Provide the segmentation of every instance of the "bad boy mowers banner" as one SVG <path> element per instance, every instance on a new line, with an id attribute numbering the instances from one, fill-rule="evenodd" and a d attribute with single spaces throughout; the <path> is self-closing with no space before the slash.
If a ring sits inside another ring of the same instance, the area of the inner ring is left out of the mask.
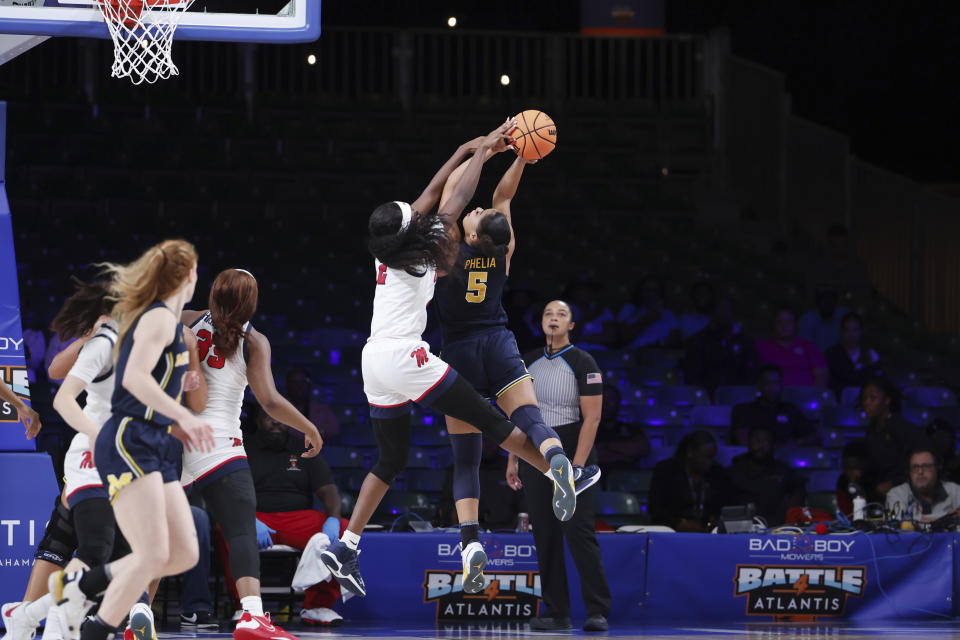
<path id="1" fill-rule="evenodd" d="M 952 614 L 954 547 L 953 534 L 835 535 L 817 536 L 727 535 L 675 534 L 650 534 L 648 550 L 647 595 L 643 607 L 649 619 L 667 620 L 671 619 L 777 621 L 910 619 L 925 619 Z"/>

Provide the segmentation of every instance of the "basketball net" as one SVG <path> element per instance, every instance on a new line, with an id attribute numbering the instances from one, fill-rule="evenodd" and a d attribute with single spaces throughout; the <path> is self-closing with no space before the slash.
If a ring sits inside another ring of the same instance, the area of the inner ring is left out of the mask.
<path id="1" fill-rule="evenodd" d="M 111 75 L 117 78 L 128 78 L 136 85 L 146 82 L 151 84 L 178 74 L 178 70 L 172 59 L 171 54 L 174 33 L 184 12 L 194 0 L 95 0 L 109 28 L 114 45 L 115 54 Z"/>

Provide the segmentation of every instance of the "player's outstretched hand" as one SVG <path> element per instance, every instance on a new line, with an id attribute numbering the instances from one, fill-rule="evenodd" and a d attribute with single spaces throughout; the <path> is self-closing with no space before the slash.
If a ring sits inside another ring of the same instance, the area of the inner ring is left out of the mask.
<path id="1" fill-rule="evenodd" d="M 518 467 L 518 457 L 511 455 L 508 459 L 506 474 L 506 481 L 508 486 L 512 489 L 516 491 L 522 488 L 522 483 L 519 478 Z"/>
<path id="2" fill-rule="evenodd" d="M 515 141 L 511 134 L 517 129 L 517 121 L 512 117 L 508 117 L 504 123 L 487 135 L 484 141 L 484 145 L 496 154 L 506 150 L 514 145 Z"/>
<path id="3" fill-rule="evenodd" d="M 18 410 L 21 420 L 26 425 L 26 438 L 29 440 L 35 438 L 41 430 L 42 426 L 39 414 L 29 406 L 24 405 L 23 408 Z"/>
<path id="4" fill-rule="evenodd" d="M 197 390 L 200 386 L 200 372 L 194 371 L 188 371 L 185 376 L 184 381 L 184 392 L 191 392 Z"/>
<path id="5" fill-rule="evenodd" d="M 312 432 L 303 434 L 307 444 L 307 448 L 301 456 L 305 458 L 311 458 L 318 455 L 323 445 L 323 440 L 318 430 L 315 427 Z"/>
<path id="6" fill-rule="evenodd" d="M 189 418 L 173 424 L 171 427 L 171 434 L 175 437 L 182 441 L 189 451 L 209 452 L 215 448 L 215 442 L 212 428 L 208 423 L 197 417 L 191 415 Z"/>

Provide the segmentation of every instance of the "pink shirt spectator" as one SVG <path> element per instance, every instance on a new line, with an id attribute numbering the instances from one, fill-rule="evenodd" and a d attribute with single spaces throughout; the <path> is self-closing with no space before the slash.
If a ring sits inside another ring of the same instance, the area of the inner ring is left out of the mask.
<path id="1" fill-rule="evenodd" d="M 760 364 L 774 364 L 780 366 L 783 371 L 783 385 L 788 386 L 811 386 L 815 384 L 814 369 L 827 369 L 827 363 L 823 354 L 815 344 L 801 338 L 797 338 L 789 347 L 784 347 L 771 339 L 759 339 L 755 344 Z"/>

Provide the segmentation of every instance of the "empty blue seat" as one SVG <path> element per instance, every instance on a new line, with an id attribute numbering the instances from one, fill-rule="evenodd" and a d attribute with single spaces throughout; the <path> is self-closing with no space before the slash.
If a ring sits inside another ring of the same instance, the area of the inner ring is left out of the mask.
<path id="1" fill-rule="evenodd" d="M 431 493 L 438 493 L 442 491 L 446 482 L 447 472 L 445 469 L 411 469 L 404 474 L 406 479 L 405 488 L 409 491 L 415 491 Z"/>
<path id="2" fill-rule="evenodd" d="M 673 456 L 675 451 L 675 446 L 654 446 L 646 457 L 639 461 L 639 466 L 642 468 L 652 469 L 657 463 Z"/>
<path id="3" fill-rule="evenodd" d="M 362 484 L 368 473 L 367 469 L 335 469 L 334 474 L 335 482 L 339 490 L 357 491 L 361 488 Z"/>
<path id="4" fill-rule="evenodd" d="M 407 467 L 413 469 L 428 469 L 435 468 L 435 456 L 429 449 L 415 448 L 411 448 L 409 452 Z"/>
<path id="5" fill-rule="evenodd" d="M 912 404 L 921 407 L 957 407 L 957 398 L 955 393 L 949 389 L 941 387 L 910 386 L 904 390 L 904 398 Z"/>
<path id="6" fill-rule="evenodd" d="M 752 402 L 757 398 L 758 392 L 756 388 L 752 386 L 741 386 L 723 385 L 718 387 L 715 393 L 715 400 L 716 404 L 733 406 L 739 404 Z"/>
<path id="7" fill-rule="evenodd" d="M 921 427 L 926 427 L 936 416 L 935 409 L 929 408 L 907 406 L 902 409 L 901 414 L 906 420 Z"/>
<path id="8" fill-rule="evenodd" d="M 836 468 L 833 458 L 833 452 L 820 447 L 784 447 L 775 450 L 775 456 L 795 468 L 800 469 L 832 469 Z"/>
<path id="9" fill-rule="evenodd" d="M 418 447 L 434 447 L 447 446 L 449 443 L 446 430 L 442 424 L 436 425 L 415 425 L 412 428 L 411 443 Z"/>
<path id="10" fill-rule="evenodd" d="M 859 403 L 860 387 L 845 387 L 841 393 L 841 400 L 840 404 L 845 407 L 856 407 Z"/>
<path id="11" fill-rule="evenodd" d="M 806 412 L 818 412 L 824 409 L 837 407 L 838 405 L 836 398 L 832 390 L 825 387 L 801 386 L 789 386 L 784 388 L 783 395 L 783 400 L 794 404 Z"/>
<path id="12" fill-rule="evenodd" d="M 365 457 L 362 452 L 354 448 L 349 448 L 333 446 L 324 446 L 320 454 L 331 468 L 363 468 L 366 466 Z"/>
<path id="13" fill-rule="evenodd" d="M 709 395 L 706 390 L 697 386 L 678 385 L 674 386 L 663 386 L 656 389 L 654 393 L 657 405 L 665 407 L 695 407 L 705 405 L 709 405 Z"/>
<path id="14" fill-rule="evenodd" d="M 656 427 L 663 426 L 685 426 L 685 421 L 683 415 L 675 408 L 671 407 L 651 406 L 644 406 L 633 406 L 623 407 L 621 411 L 621 416 L 627 421 L 631 423 L 646 426 Z"/>
<path id="15" fill-rule="evenodd" d="M 743 446 L 725 445 L 719 443 L 717 450 L 717 455 L 715 459 L 716 463 L 724 467 L 729 467 L 732 463 L 733 458 L 743 453 L 747 452 L 747 447 Z"/>
<path id="16" fill-rule="evenodd" d="M 340 436 L 340 443 L 347 446 L 354 447 L 377 447 L 377 442 L 372 427 L 368 426 L 355 425 L 342 429 Z"/>
<path id="17" fill-rule="evenodd" d="M 824 409 L 821 413 L 824 425 L 828 427 L 841 428 L 854 428 L 861 429 L 867 425 L 869 421 L 861 409 L 845 406 Z"/>
<path id="18" fill-rule="evenodd" d="M 707 427 L 729 427 L 731 423 L 732 406 L 726 406 L 716 405 L 712 406 L 695 406 L 690 415 L 690 423 L 692 428 Z"/>
<path id="19" fill-rule="evenodd" d="M 833 491 L 835 490 L 838 478 L 841 472 L 834 470 L 815 470 L 803 474 L 807 477 L 806 490 L 809 493 Z"/>

